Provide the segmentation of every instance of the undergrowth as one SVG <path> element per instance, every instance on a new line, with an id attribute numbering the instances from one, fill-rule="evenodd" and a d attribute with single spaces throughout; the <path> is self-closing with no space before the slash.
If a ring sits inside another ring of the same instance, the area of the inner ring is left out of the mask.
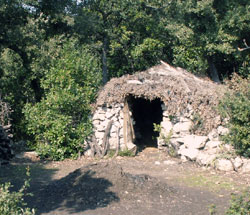
<path id="1" fill-rule="evenodd" d="M 238 194 L 232 194 L 232 195 L 229 208 L 226 211 L 225 215 L 249 215 L 250 213 L 250 189 L 248 189 L 243 192 L 244 193 Z M 209 214 L 212 215 L 216 215 L 217 213 L 216 209 L 216 205 L 211 205 L 209 209 Z"/>
<path id="2" fill-rule="evenodd" d="M 159 133 L 159 137 L 158 137 L 159 139 L 164 141 L 164 143 L 167 147 L 167 153 L 172 157 L 176 157 L 178 155 L 176 150 L 173 146 L 170 141 L 172 137 L 173 133 L 173 129 L 172 129 L 167 133 L 165 133 L 161 130 L 163 130 L 160 124 L 153 123 L 155 124 L 153 124 L 154 128 L 154 131 Z"/>
<path id="3" fill-rule="evenodd" d="M 120 151 L 119 150 L 117 155 L 123 157 L 134 157 L 135 155 L 136 154 L 132 151 L 127 149 L 126 150 Z M 109 150 L 108 153 L 108 157 L 110 157 L 110 158 L 115 156 L 115 152 L 116 154 L 115 150 Z"/>
<path id="4" fill-rule="evenodd" d="M 226 143 L 233 145 L 235 149 L 237 154 L 247 157 L 250 157 L 250 98 L 250 76 L 246 79 L 244 79 L 236 75 L 235 75 L 229 83 L 228 81 L 228 86 L 232 91 L 228 92 L 220 102 L 219 106 L 219 110 L 223 118 L 228 118 L 229 120 L 228 126 L 230 130 L 229 134 L 224 136 L 223 139 Z"/>
<path id="5" fill-rule="evenodd" d="M 10 191 L 10 189 L 14 186 L 9 182 L 7 182 L 1 185 L 0 186 L 0 214 L 3 215 L 34 215 L 36 210 L 26 207 L 27 205 L 24 201 L 24 196 L 33 195 L 31 194 L 26 192 L 28 188 L 30 185 L 29 183 L 30 179 L 26 179 L 23 185 L 20 190 L 16 192 L 14 191 Z M 30 175 L 29 170 L 28 168 L 26 173 L 29 178 Z"/>

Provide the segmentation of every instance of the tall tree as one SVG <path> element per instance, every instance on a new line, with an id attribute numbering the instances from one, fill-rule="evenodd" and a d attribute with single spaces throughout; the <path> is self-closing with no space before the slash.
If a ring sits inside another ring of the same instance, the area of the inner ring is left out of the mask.
<path id="1" fill-rule="evenodd" d="M 244 38 L 248 34 L 249 36 L 249 21 L 250 23 L 249 11 L 250 1 L 237 1 L 225 0 L 221 1 L 215 0 L 201 0 L 203 1 L 192 0 L 184 1 L 179 0 L 175 1 L 172 1 L 170 7 L 166 9 L 172 17 L 167 22 L 167 27 L 171 35 L 175 38 L 173 41 L 174 63 L 198 72 L 201 73 L 207 70 L 213 80 L 217 82 L 224 76 L 233 71 L 239 61 L 239 55 L 237 48 L 242 37 Z"/>
<path id="2" fill-rule="evenodd" d="M 56 57 L 56 53 L 63 40 L 61 37 L 67 34 L 66 28 L 61 32 L 53 25 L 50 23 L 60 23 L 55 14 L 60 14 L 65 17 L 65 5 L 60 9 L 55 10 L 52 8 L 59 8 L 59 1 L 46 5 L 46 1 L 24 0 L 4 0 L 0 2 L 0 88 L 3 99 L 10 104 L 13 111 L 12 116 L 15 131 L 21 131 L 24 126 L 22 123 L 23 117 L 22 111 L 24 104 L 28 101 L 36 102 L 40 100 L 43 95 L 43 91 L 40 85 L 40 81 L 44 75 L 44 71 L 50 67 L 51 58 Z M 57 45 L 52 41 L 55 36 L 62 39 L 55 39 L 57 44 Z M 63 20 L 69 20 L 67 17 Z M 70 25 L 68 21 L 66 25 Z"/>
<path id="3" fill-rule="evenodd" d="M 161 5 L 160 1 L 156 1 L 152 3 L 153 6 L 149 5 L 148 1 L 142 0 L 129 1 L 113 0 L 109 1 L 101 0 L 95 1 L 85 1 L 79 6 L 81 7 L 75 19 L 75 26 L 81 41 L 85 43 L 92 44 L 100 53 L 102 61 L 102 69 L 103 83 L 106 83 L 109 77 L 120 75 L 126 73 L 130 73 L 142 68 L 145 68 L 156 63 L 156 59 L 162 54 L 162 49 L 163 45 L 159 39 L 159 12 L 155 9 L 154 5 Z"/>

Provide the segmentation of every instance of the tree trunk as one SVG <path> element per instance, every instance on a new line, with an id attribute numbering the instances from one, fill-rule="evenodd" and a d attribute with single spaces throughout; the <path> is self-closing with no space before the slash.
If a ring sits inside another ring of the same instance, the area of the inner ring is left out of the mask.
<path id="1" fill-rule="evenodd" d="M 220 81 L 217 69 L 216 68 L 211 57 L 208 57 L 207 59 L 209 66 L 210 76 L 213 81 L 217 83 L 220 83 Z"/>
<path id="2" fill-rule="evenodd" d="M 105 36 L 103 42 L 102 57 L 102 79 L 104 86 L 107 83 L 108 79 L 107 61 L 107 41 L 108 43 L 107 38 L 107 36 Z"/>

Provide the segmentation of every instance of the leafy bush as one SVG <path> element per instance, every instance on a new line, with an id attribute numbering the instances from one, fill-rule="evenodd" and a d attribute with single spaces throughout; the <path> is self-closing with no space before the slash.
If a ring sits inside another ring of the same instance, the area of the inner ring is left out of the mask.
<path id="1" fill-rule="evenodd" d="M 173 129 L 171 129 L 168 133 L 164 133 L 162 130 L 162 128 L 160 124 L 153 123 L 154 129 L 154 131 L 159 133 L 159 137 L 157 137 L 157 139 L 163 141 L 164 143 L 167 147 L 167 151 L 168 155 L 170 155 L 172 157 L 177 157 L 178 154 L 176 148 L 171 144 L 170 140 L 172 137 L 173 133 Z M 173 117 L 172 119 L 174 119 Z"/>
<path id="2" fill-rule="evenodd" d="M 244 193 L 238 194 L 232 194 L 229 208 L 227 209 L 225 214 L 228 215 L 248 215 L 250 211 L 250 189 L 248 189 L 243 192 Z M 209 214 L 211 215 L 215 215 L 217 214 L 216 205 L 212 204 L 209 208 Z"/>
<path id="3" fill-rule="evenodd" d="M 26 195 L 32 195 L 30 194 L 25 194 L 26 191 L 29 186 L 29 180 L 25 180 L 24 184 L 21 189 L 17 192 L 10 192 L 10 189 L 12 186 L 9 182 L 4 184 L 0 185 L 0 214 L 3 215 L 33 215 L 35 214 L 35 210 L 26 207 L 27 204 L 24 201 L 23 197 Z M 28 177 L 29 175 L 29 171 L 27 171 Z"/>
<path id="4" fill-rule="evenodd" d="M 68 157 L 75 158 L 83 149 L 83 144 L 85 139 L 92 132 L 92 125 L 89 116 L 91 107 L 90 104 L 94 101 L 98 87 L 100 83 L 100 69 L 95 57 L 90 54 L 88 50 L 80 47 L 76 48 L 75 42 L 70 41 L 65 45 L 59 58 L 53 64 L 52 68 L 45 73 L 45 78 L 41 80 L 41 85 L 45 93 L 45 95 L 39 103 L 26 105 L 24 112 L 27 123 L 27 127 L 29 134 L 33 135 L 35 139 L 35 147 L 40 156 L 44 158 L 50 158 L 54 160 L 61 160 Z"/>
<path id="5" fill-rule="evenodd" d="M 229 209 L 226 211 L 226 215 L 245 215 L 249 214 L 250 210 L 250 191 L 249 189 L 239 195 L 233 194 L 232 195 L 231 203 Z"/>
<path id="6" fill-rule="evenodd" d="M 232 92 L 226 94 L 223 99 L 220 103 L 219 107 L 223 117 L 229 117 L 229 123 L 230 133 L 224 137 L 225 142 L 233 145 L 237 153 L 246 157 L 250 157 L 250 116 L 250 77 L 243 79 L 235 75 L 229 83 L 228 85 L 232 90 Z"/>
<path id="7" fill-rule="evenodd" d="M 1 97 L 1 91 L 0 93 L 0 125 L 4 126 L 5 125 L 11 125 L 10 119 L 10 115 L 12 111 L 11 110 L 9 106 L 10 105 L 3 101 L 3 99 Z"/>

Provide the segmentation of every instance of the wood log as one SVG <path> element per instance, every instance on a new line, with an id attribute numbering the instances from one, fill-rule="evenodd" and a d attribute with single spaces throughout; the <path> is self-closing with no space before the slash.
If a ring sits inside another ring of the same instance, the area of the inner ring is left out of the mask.
<path id="1" fill-rule="evenodd" d="M 120 138 L 119 137 L 120 127 L 117 128 L 117 133 L 116 137 L 117 137 L 116 147 L 116 151 L 114 157 L 117 157 L 119 152 Z"/>
<path id="2" fill-rule="evenodd" d="M 127 139 L 127 129 L 128 125 L 127 127 L 128 117 L 129 113 L 127 99 L 124 104 L 123 113 L 124 117 L 123 122 L 123 134 L 125 147 L 128 148 L 127 145 L 128 140 Z"/>
<path id="3" fill-rule="evenodd" d="M 102 144 L 102 150 L 101 157 L 104 157 L 107 152 L 108 148 L 108 136 L 110 132 L 111 127 L 113 122 L 113 120 L 109 121 L 109 122 L 105 130 L 105 131 Z"/>

